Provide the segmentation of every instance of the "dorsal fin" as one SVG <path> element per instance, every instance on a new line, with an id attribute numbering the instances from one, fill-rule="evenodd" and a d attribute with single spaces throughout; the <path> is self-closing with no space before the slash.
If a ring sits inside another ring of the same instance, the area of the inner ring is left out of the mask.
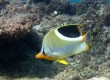
<path id="1" fill-rule="evenodd" d="M 57 28 L 57 31 L 61 34 L 66 37 L 73 38 L 75 38 L 81 36 L 82 34 L 80 27 L 79 28 L 78 24 L 71 24 L 67 25 L 60 27 Z"/>

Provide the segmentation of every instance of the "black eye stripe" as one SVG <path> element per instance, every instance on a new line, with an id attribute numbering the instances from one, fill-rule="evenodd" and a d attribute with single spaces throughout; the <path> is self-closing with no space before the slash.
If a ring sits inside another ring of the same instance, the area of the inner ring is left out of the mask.
<path id="1" fill-rule="evenodd" d="M 43 55 L 45 55 L 45 52 L 43 48 Z"/>

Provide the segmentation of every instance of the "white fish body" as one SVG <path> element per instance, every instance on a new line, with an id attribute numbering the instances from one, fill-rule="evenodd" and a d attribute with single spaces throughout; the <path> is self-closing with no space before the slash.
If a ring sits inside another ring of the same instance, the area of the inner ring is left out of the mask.
<path id="1" fill-rule="evenodd" d="M 61 60 L 70 56 L 81 53 L 85 51 L 89 50 L 89 45 L 91 44 L 90 37 L 90 35 L 91 37 L 90 32 L 87 32 L 83 37 L 82 34 L 81 30 L 78 26 L 70 25 L 68 26 L 75 27 L 78 29 L 78 30 L 80 34 L 80 35 L 74 38 L 75 37 L 68 37 L 61 34 L 58 30 L 59 28 L 63 28 L 64 27 L 59 27 L 55 29 L 52 30 L 46 34 L 43 40 L 42 47 L 40 53 L 40 54 L 44 55 L 44 54 L 48 55 L 50 59 L 43 57 L 44 58 L 50 60 L 52 60 L 53 57 L 53 60 Z M 67 25 L 66 27 L 68 27 Z"/>

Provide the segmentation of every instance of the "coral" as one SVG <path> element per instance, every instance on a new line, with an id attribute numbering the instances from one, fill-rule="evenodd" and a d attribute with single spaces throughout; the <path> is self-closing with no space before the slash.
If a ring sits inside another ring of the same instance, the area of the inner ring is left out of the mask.
<path id="1" fill-rule="evenodd" d="M 28 3 L 17 1 L 19 0 L 15 1 L 17 0 L 12 0 L 12 1 L 8 6 L 7 4 L 6 8 L 2 8 L 0 15 L 0 39 L 4 39 L 12 37 L 22 37 L 27 33 L 29 32 L 32 27 L 33 26 L 40 23 L 42 15 L 42 12 L 37 8 L 39 7 L 34 6 L 30 6 L 26 4 Z"/>
<path id="2" fill-rule="evenodd" d="M 60 26 L 66 24 L 73 24 L 73 23 L 77 24 L 82 22 L 83 18 L 82 17 L 84 16 L 69 16 L 65 14 L 61 14 L 63 15 L 58 15 L 54 17 L 49 16 L 49 19 L 47 18 L 48 16 L 42 18 L 42 23 L 41 21 L 40 25 L 37 25 L 33 27 L 33 30 L 38 34 L 41 36 L 45 35 L 50 29 Z"/>
<path id="3" fill-rule="evenodd" d="M 106 14 L 106 17 L 104 21 L 104 25 L 106 26 L 110 26 L 110 17 L 109 19 L 110 15 L 109 13 L 107 16 Z"/>
<path id="4" fill-rule="evenodd" d="M 90 79 L 87 80 L 110 80 L 108 78 L 104 77 L 94 77 Z"/>
<path id="5" fill-rule="evenodd" d="M 50 0 L 48 4 L 48 5 L 44 3 L 40 3 L 40 7 L 42 4 L 42 10 L 44 13 L 49 15 L 55 11 L 56 11 L 60 14 L 65 14 L 74 15 L 76 12 L 76 7 L 73 5 L 69 5 L 71 4 L 66 1 L 68 0 L 59 0 L 61 1 L 57 0 Z"/>
<path id="6" fill-rule="evenodd" d="M 49 0 L 27 0 L 28 3 L 34 3 L 35 4 L 39 2 L 45 2 L 47 4 L 51 1 Z"/>
<path id="7" fill-rule="evenodd" d="M 4 25 L 1 26 L 1 33 L 0 38 L 3 39 L 7 38 L 7 36 L 10 37 L 15 37 L 20 36 L 24 37 L 27 32 L 29 32 L 32 26 L 32 22 L 29 22 L 24 25 L 24 26 L 20 24 L 14 22 L 12 23 L 8 23 Z"/>
<path id="8" fill-rule="evenodd" d="M 36 3 L 36 2 L 30 5 L 25 2 L 20 2 L 16 0 L 17 1 L 14 0 L 14 1 L 5 7 L 1 10 L 0 19 L 0 37 L 1 41 L 4 38 L 16 37 L 20 36 L 21 37 L 25 35 L 25 37 L 23 38 L 17 38 L 11 39 L 11 42 L 9 39 L 4 42 L 3 46 L 0 46 L 0 53 L 1 51 L 0 58 L 1 63 L 0 66 L 0 72 L 1 76 L 5 73 L 5 77 L 7 76 L 6 80 L 11 79 L 9 78 L 16 80 L 22 80 L 27 79 L 25 80 L 29 80 L 31 79 L 29 78 L 41 80 L 39 79 L 46 80 L 66 80 L 64 79 L 71 80 L 85 80 L 106 79 L 110 79 L 110 20 L 110 10 L 109 12 L 110 5 L 109 3 L 105 3 L 105 0 L 85 0 L 81 3 L 68 3 L 67 0 L 45 0 L 48 1 L 47 3 L 43 0 L 35 0 L 39 2 Z M 62 65 L 56 62 L 44 60 L 35 59 L 35 54 L 39 52 L 41 47 L 42 41 L 46 33 L 53 28 L 64 25 L 65 24 L 80 24 L 84 25 L 81 28 L 83 35 L 89 30 L 91 30 L 92 40 L 92 44 L 89 51 L 84 53 L 75 55 L 71 57 L 66 58 L 66 59 L 69 64 L 68 66 Z M 53 11 L 57 11 L 57 15 L 52 15 Z M 30 30 L 30 34 L 24 35 L 29 32 Z M 3 78 L 4 80 L 4 75 Z"/>
<path id="9" fill-rule="evenodd" d="M 85 5 L 87 4 L 81 3 L 79 4 L 74 4 L 76 7 L 76 15 L 80 15 L 86 13 L 88 9 L 89 8 Z M 82 11 L 82 9 L 83 9 L 83 10 Z"/>

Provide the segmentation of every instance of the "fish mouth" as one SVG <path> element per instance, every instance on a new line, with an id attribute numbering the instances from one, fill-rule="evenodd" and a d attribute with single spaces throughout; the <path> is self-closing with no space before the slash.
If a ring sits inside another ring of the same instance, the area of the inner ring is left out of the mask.
<path id="1" fill-rule="evenodd" d="M 56 59 L 52 57 L 47 55 L 48 54 L 43 55 L 42 53 L 38 53 L 35 57 L 36 58 L 43 59 L 52 60 L 56 60 Z"/>
<path id="2" fill-rule="evenodd" d="M 42 55 L 39 53 L 37 54 L 36 54 L 35 58 L 41 58 Z"/>

